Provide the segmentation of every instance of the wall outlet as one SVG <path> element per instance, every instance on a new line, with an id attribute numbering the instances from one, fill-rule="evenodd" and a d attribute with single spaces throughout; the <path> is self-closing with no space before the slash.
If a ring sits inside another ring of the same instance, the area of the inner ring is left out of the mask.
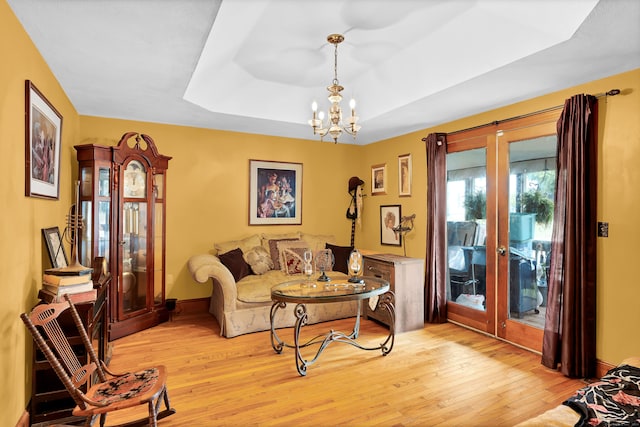
<path id="1" fill-rule="evenodd" d="M 609 226 L 608 222 L 598 222 L 598 237 L 608 237 Z"/>

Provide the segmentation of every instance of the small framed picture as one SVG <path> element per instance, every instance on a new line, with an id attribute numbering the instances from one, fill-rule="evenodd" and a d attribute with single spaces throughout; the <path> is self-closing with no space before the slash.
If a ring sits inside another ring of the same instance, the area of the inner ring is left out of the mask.
<path id="1" fill-rule="evenodd" d="M 60 154 L 61 144 L 62 116 L 35 86 L 30 80 L 25 81 L 25 108 L 26 126 L 25 133 L 26 137 L 25 158 L 25 196 L 53 199 L 59 199 Z"/>
<path id="2" fill-rule="evenodd" d="M 50 261 L 53 268 L 62 268 L 68 266 L 68 260 L 58 227 L 49 227 L 42 230 Z"/>
<path id="3" fill-rule="evenodd" d="M 411 154 L 405 154 L 398 157 L 398 168 L 399 196 L 411 196 L 412 186 L 412 161 Z"/>
<path id="4" fill-rule="evenodd" d="M 386 194 L 387 177 L 386 174 L 386 164 L 381 164 L 372 166 L 371 171 L 371 195 L 382 195 Z"/>
<path id="5" fill-rule="evenodd" d="M 250 160 L 250 186 L 249 225 L 265 225 L 302 224 L 301 214 L 302 204 L 302 164 L 281 162 Z"/>
<path id="6" fill-rule="evenodd" d="M 384 205 L 380 207 L 380 241 L 382 245 L 401 246 L 402 242 L 402 235 L 396 230 L 400 223 L 401 215 L 401 205 Z"/>

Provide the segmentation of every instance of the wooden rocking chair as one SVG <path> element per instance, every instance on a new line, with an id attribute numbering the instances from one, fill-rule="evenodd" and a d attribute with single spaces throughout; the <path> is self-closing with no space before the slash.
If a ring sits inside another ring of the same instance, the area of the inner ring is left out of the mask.
<path id="1" fill-rule="evenodd" d="M 127 423 L 122 426 L 140 426 L 144 425 L 157 426 L 157 421 L 176 412 L 171 408 L 166 388 L 166 371 L 164 366 L 151 367 L 137 372 L 118 374 L 111 373 L 106 366 L 97 356 L 75 307 L 66 294 L 66 302 L 37 305 L 28 316 L 24 313 L 20 315 L 35 341 L 77 405 L 72 412 L 74 416 L 85 417 L 85 426 L 91 426 L 100 416 L 100 426 L 104 426 L 107 413 L 144 404 L 148 405 L 148 417 Z M 59 323 L 59 315 L 69 309 L 86 351 L 86 364 L 82 365 L 72 348 Z M 163 399 L 166 409 L 159 411 Z"/>

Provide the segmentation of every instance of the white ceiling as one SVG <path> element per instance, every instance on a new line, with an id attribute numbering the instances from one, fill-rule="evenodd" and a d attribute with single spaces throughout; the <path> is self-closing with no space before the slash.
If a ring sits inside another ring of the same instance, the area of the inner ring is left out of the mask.
<path id="1" fill-rule="evenodd" d="M 360 144 L 374 142 L 640 67 L 640 0 L 188 0 L 7 0 L 80 114 L 316 140 L 308 124 L 313 99 L 326 109 L 326 89 L 333 77 L 333 47 L 325 39 L 332 32 L 346 35 L 338 50 L 338 77 L 344 88 L 344 109 L 350 97 L 355 97 L 362 127 L 355 143 Z M 344 134 L 339 142 L 352 143 L 352 138 Z"/>

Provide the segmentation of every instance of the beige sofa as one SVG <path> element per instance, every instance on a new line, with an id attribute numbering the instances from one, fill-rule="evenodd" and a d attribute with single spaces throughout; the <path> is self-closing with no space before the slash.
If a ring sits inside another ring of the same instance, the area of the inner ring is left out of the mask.
<path id="1" fill-rule="evenodd" d="M 350 248 L 335 245 L 335 237 L 328 235 L 317 235 L 302 233 L 289 233 L 287 234 L 255 234 L 240 240 L 215 243 L 212 253 L 193 255 L 188 262 L 188 267 L 192 276 L 196 282 L 205 283 L 211 279 L 213 283 L 209 312 L 216 318 L 220 326 L 220 334 L 228 338 L 244 334 L 270 329 L 270 312 L 272 304 L 270 293 L 271 287 L 279 283 L 304 277 L 295 267 L 295 255 L 308 248 L 314 251 L 325 248 L 327 244 L 332 248 L 337 261 L 341 265 Z M 355 316 L 358 303 L 351 301 L 338 303 L 312 304 L 307 306 L 310 324 L 325 321 Z M 277 311 L 276 322 L 277 327 L 289 327 L 294 325 L 296 319 L 293 313 L 294 305 L 289 303 L 286 308 Z M 331 271 L 326 274 L 334 278 L 345 278 L 347 274 L 337 271 Z M 247 275 L 246 268 L 240 258 L 248 261 L 249 271 Z M 344 269 L 336 265 L 333 270 Z M 278 266 L 280 260 L 282 265 Z"/>

